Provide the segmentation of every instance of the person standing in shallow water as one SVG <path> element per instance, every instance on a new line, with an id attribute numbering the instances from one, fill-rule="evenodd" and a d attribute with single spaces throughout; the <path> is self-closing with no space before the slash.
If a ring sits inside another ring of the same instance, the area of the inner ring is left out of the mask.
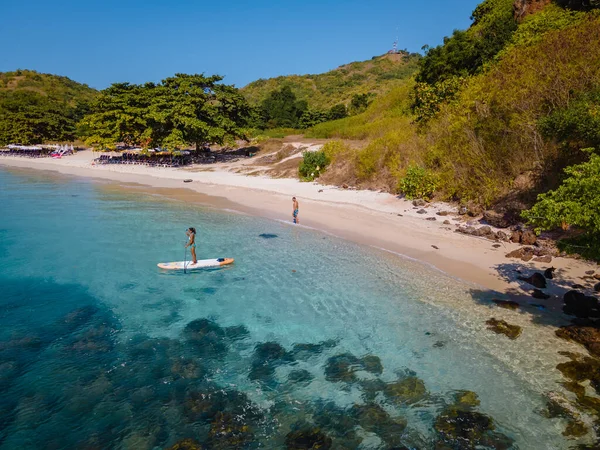
<path id="1" fill-rule="evenodd" d="M 299 220 L 298 216 L 299 212 L 299 205 L 297 200 L 296 197 L 294 197 L 292 198 L 293 206 L 293 215 L 292 213 L 293 219 L 293 223 L 298 224 L 299 224 Z"/>
<path id="2" fill-rule="evenodd" d="M 195 228 L 191 227 L 186 231 L 186 235 L 188 236 L 188 243 L 186 244 L 186 248 L 189 247 L 191 252 L 192 258 L 192 265 L 193 265 L 197 264 L 196 249 L 196 245 L 195 240 L 196 232 Z"/>

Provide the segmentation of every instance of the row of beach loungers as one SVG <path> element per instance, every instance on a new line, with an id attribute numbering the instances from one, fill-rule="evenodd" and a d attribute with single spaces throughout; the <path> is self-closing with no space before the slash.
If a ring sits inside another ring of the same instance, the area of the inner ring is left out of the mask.
<path id="1" fill-rule="evenodd" d="M 98 164 L 119 164 L 142 165 L 157 167 L 178 167 L 193 164 L 210 164 L 220 162 L 229 162 L 234 161 L 240 158 L 249 156 L 249 154 L 229 153 L 191 152 L 190 154 L 177 156 L 163 156 L 126 153 L 116 156 L 102 155 L 94 160 Z"/>
<path id="2" fill-rule="evenodd" d="M 125 153 L 118 156 L 102 155 L 94 161 L 99 164 L 119 164 L 144 165 L 154 167 L 178 167 L 191 164 L 191 158 L 180 156 L 175 156 L 153 157 L 144 155 L 128 154 Z"/>
<path id="3" fill-rule="evenodd" d="M 20 149 L 0 149 L 0 156 L 14 156 L 34 158 L 43 158 L 51 156 L 51 150 L 43 149 L 37 149 L 33 150 L 27 149 L 28 150 Z"/>

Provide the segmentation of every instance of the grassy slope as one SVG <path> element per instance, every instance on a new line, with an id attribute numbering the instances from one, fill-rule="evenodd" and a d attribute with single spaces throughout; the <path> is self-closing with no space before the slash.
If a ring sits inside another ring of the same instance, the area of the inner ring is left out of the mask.
<path id="1" fill-rule="evenodd" d="M 242 88 L 243 93 L 251 104 L 257 105 L 274 90 L 280 89 L 284 86 L 290 86 L 299 100 L 307 100 L 311 107 L 325 109 L 340 103 L 348 104 L 353 95 L 372 92 L 381 95 L 402 84 L 416 72 L 419 56 L 415 55 L 405 57 L 401 54 L 378 56 L 369 61 L 355 62 L 345 65 L 326 73 L 317 75 L 293 75 L 274 78 L 257 80 Z"/>
<path id="2" fill-rule="evenodd" d="M 44 74 L 29 70 L 19 70 L 17 71 L 0 73 L 0 95 L 9 95 L 13 92 L 26 90 L 35 92 L 48 97 L 67 103 L 71 106 L 75 106 L 76 102 L 91 100 L 95 95 L 97 91 L 84 84 L 78 83 L 66 77 L 48 74 Z"/>

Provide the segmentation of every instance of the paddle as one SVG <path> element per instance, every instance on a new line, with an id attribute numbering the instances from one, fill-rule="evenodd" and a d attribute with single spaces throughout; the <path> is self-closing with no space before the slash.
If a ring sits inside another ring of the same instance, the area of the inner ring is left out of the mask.
<path id="1" fill-rule="evenodd" d="M 184 246 L 184 264 L 183 266 L 184 270 L 184 274 L 186 274 L 187 258 L 187 246 Z"/>

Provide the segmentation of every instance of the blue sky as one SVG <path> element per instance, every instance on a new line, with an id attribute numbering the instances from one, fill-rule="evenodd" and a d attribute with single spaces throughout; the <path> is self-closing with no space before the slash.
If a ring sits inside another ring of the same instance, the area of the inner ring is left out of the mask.
<path id="1" fill-rule="evenodd" d="M 216 74 L 224 75 L 226 82 L 240 87 L 256 79 L 291 74 L 321 73 L 346 63 L 367 59 L 387 52 L 398 34 L 399 48 L 417 52 L 425 44 L 436 45 L 455 28 L 468 28 L 470 14 L 480 0 L 432 0 L 426 1 L 382 0 L 360 1 L 355 0 L 253 1 L 234 0 L 211 2 L 198 1 L 114 0 L 24 1 L 4 1 L 0 13 L 0 72 L 19 68 L 63 75 L 96 88 L 104 88 L 114 82 L 126 81 L 137 83 L 159 80 L 178 72 Z"/>

